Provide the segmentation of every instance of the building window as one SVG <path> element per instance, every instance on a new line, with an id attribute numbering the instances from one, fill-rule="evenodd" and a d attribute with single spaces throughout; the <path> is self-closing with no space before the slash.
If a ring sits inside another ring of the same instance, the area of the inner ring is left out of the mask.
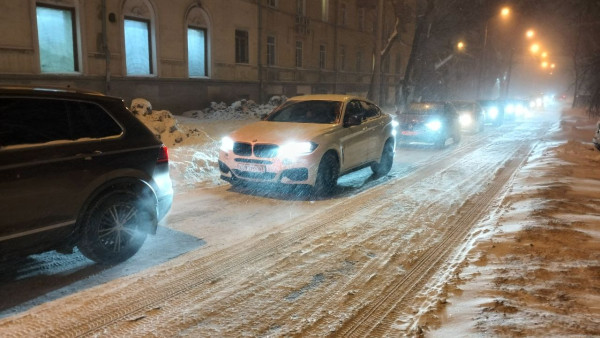
<path id="1" fill-rule="evenodd" d="M 188 71 L 190 77 L 203 77 L 207 76 L 207 49 L 206 30 L 201 28 L 188 27 L 187 41 L 188 43 Z"/>
<path id="2" fill-rule="evenodd" d="M 296 67 L 302 67 L 302 63 L 303 45 L 302 41 L 298 40 L 297 42 L 296 40 L 296 53 L 295 55 Z"/>
<path id="3" fill-rule="evenodd" d="M 236 30 L 235 33 L 235 59 L 236 63 L 249 63 L 249 44 L 248 31 Z"/>
<path id="4" fill-rule="evenodd" d="M 126 63 L 127 75 L 149 75 L 153 73 L 152 64 L 152 51 L 151 46 L 150 23 L 146 20 L 127 18 L 124 21 Z"/>
<path id="5" fill-rule="evenodd" d="M 49 7 L 37 5 L 36 9 L 38 36 L 39 51 L 41 72 L 46 73 L 66 73 L 79 71 L 77 44 L 74 9 L 70 8 Z"/>
<path id="6" fill-rule="evenodd" d="M 277 8 L 277 0 L 267 0 L 267 6 L 274 8 Z"/>
<path id="7" fill-rule="evenodd" d="M 361 51 L 358 51 L 356 55 L 356 71 L 359 72 L 361 71 L 362 66 L 362 62 L 363 56 Z"/>
<path id="8" fill-rule="evenodd" d="M 365 9 L 364 7 L 358 9 L 358 28 L 361 32 L 365 31 Z"/>
<path id="9" fill-rule="evenodd" d="M 305 0 L 296 0 L 296 11 L 297 15 L 301 16 L 305 16 Z"/>
<path id="10" fill-rule="evenodd" d="M 273 36 L 267 36 L 267 65 L 271 66 L 276 64 L 275 63 L 275 37 Z"/>
<path id="11" fill-rule="evenodd" d="M 340 45 L 340 70 L 345 70 L 345 66 L 346 52 L 346 47 L 342 45 L 341 47 Z"/>
<path id="12" fill-rule="evenodd" d="M 325 45 L 320 45 L 319 54 L 319 68 L 321 69 L 325 69 L 326 67 L 326 49 Z"/>
<path id="13" fill-rule="evenodd" d="M 329 0 L 322 0 L 322 21 L 326 22 L 328 21 L 329 13 Z"/>
<path id="14" fill-rule="evenodd" d="M 346 8 L 346 4 L 342 3 L 340 6 L 340 24 L 342 25 L 346 25 L 346 16 L 347 12 Z"/>

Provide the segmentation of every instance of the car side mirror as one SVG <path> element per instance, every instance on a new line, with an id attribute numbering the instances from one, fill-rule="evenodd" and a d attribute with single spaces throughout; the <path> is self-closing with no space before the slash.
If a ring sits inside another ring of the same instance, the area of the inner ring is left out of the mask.
<path id="1" fill-rule="evenodd" d="M 344 126 L 344 127 L 348 127 L 353 126 L 360 125 L 362 121 L 361 122 L 361 118 L 357 115 L 352 115 L 345 121 Z"/>

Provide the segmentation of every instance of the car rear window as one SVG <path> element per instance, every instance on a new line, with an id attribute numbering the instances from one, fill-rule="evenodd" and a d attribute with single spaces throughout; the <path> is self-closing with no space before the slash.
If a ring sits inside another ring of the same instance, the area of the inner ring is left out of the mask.
<path id="1" fill-rule="evenodd" d="M 415 104 L 411 104 L 408 110 L 405 111 L 406 114 L 420 114 L 424 115 L 433 114 L 443 114 L 444 112 L 444 105 L 442 104 L 417 103 Z"/>
<path id="2" fill-rule="evenodd" d="M 31 98 L 0 98 L 0 147 L 31 144 L 40 144 L 57 141 L 73 141 L 81 139 L 94 139 L 112 136 L 117 136 L 122 133 L 122 129 L 112 117 L 98 105 L 87 102 Z"/>

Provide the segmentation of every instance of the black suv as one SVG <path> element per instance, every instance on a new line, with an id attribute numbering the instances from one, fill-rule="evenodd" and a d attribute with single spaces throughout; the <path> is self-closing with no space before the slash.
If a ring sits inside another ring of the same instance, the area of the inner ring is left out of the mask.
<path id="1" fill-rule="evenodd" d="M 99 93 L 68 89 L 10 87 L 0 87 L 0 260 L 51 250 L 68 253 L 76 246 L 87 257 L 99 263 L 109 264 L 121 262 L 134 255 L 142 245 L 148 233 L 155 234 L 158 223 L 171 208 L 173 192 L 169 173 L 167 148 L 125 106 L 122 99 L 103 95 Z"/>

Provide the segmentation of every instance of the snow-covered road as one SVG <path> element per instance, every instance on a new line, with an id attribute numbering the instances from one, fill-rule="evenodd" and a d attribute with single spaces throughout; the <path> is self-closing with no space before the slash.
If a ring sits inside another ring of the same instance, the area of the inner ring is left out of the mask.
<path id="1" fill-rule="evenodd" d="M 165 263 L 53 301 L 0 321 L 0 329 L 9 336 L 60 336 L 83 335 L 120 336 L 170 336 L 179 335 L 202 336 L 326 335 L 393 336 L 416 333 L 419 316 L 441 301 L 442 288 L 483 228 L 480 224 L 498 216 L 501 198 L 507 191 L 513 177 L 541 139 L 558 127 L 558 112 L 545 112 L 530 120 L 488 129 L 480 134 L 464 136 L 462 141 L 443 150 L 423 148 L 399 148 L 392 172 L 386 178 L 372 179 L 370 169 L 358 171 L 340 179 L 340 188 L 331 198 L 314 200 L 290 191 L 235 189 L 226 184 L 208 188 L 188 190 L 177 194 L 173 209 L 163 226 L 203 240 L 207 243 Z"/>

